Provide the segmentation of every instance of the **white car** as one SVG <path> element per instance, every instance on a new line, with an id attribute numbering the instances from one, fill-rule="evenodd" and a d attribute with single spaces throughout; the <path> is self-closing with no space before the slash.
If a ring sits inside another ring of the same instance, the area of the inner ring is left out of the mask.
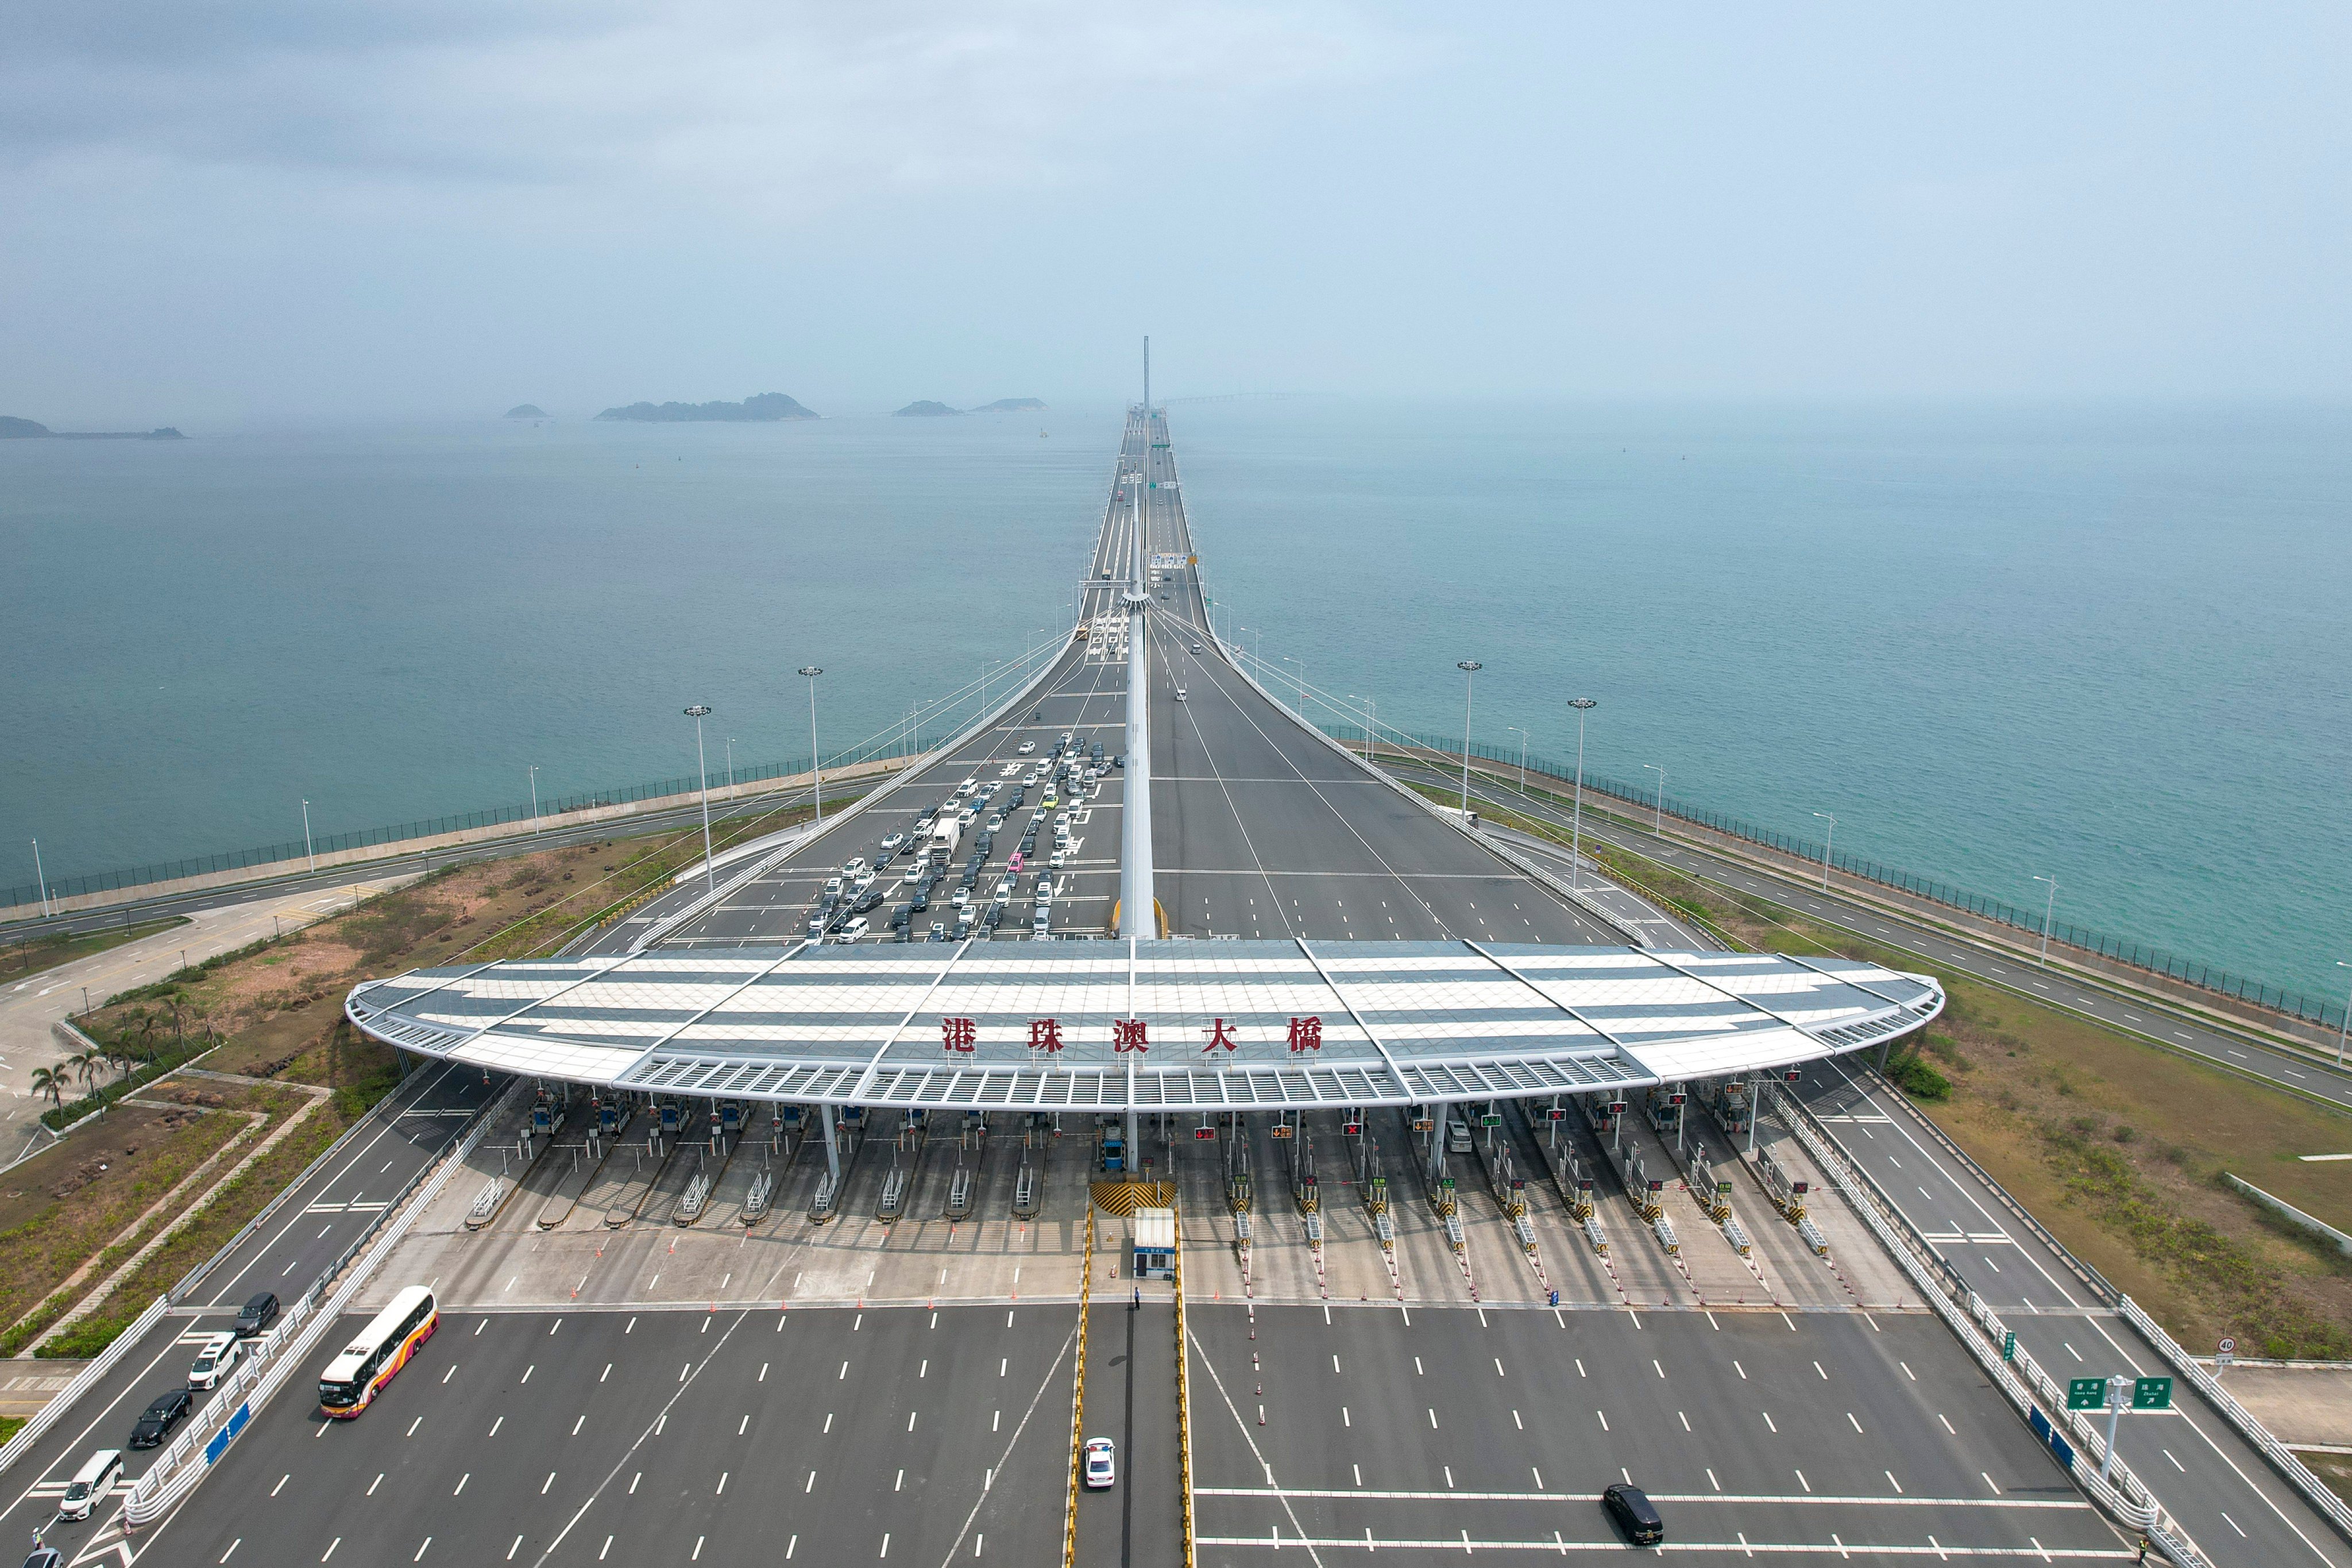
<path id="1" fill-rule="evenodd" d="M 876 875 L 871 869 L 860 869 L 851 885 L 852 896 L 861 896 L 872 886 L 876 879 Z"/>
<path id="2" fill-rule="evenodd" d="M 188 1374 L 189 1387 L 195 1389 L 213 1389 L 234 1368 L 241 1354 L 242 1343 L 234 1333 L 223 1331 L 206 1335 L 200 1343 L 197 1356 Z"/>
<path id="3" fill-rule="evenodd" d="M 1001 832 L 1004 825 L 1004 819 L 1002 812 L 992 813 L 986 826 L 986 831 L 992 834 Z"/>
<path id="4" fill-rule="evenodd" d="M 1187 700 L 1187 693 L 1185 688 L 1180 687 L 1175 689 L 1175 700 L 1182 702 Z"/>
<path id="5" fill-rule="evenodd" d="M 950 893 L 948 901 L 950 905 L 960 910 L 965 909 L 971 901 L 971 895 L 970 890 L 960 886 Z"/>
<path id="6" fill-rule="evenodd" d="M 842 877 L 835 876 L 826 881 L 823 890 L 825 895 L 837 898 L 843 893 L 845 885 Z"/>
<path id="7" fill-rule="evenodd" d="M 884 855 L 894 854 L 907 842 L 906 835 L 895 832 L 887 836 L 881 840 L 879 847 Z"/>
<path id="8" fill-rule="evenodd" d="M 1049 866 L 1055 870 L 1065 868 L 1069 851 L 1066 847 L 1057 847 L 1052 853 L 1049 858 Z"/>
<path id="9" fill-rule="evenodd" d="M 918 858 L 908 867 L 901 879 L 902 885 L 910 886 L 919 881 L 925 873 L 925 864 L 921 858 Z"/>
<path id="10" fill-rule="evenodd" d="M 1055 896 L 1055 884 L 1050 875 L 1041 874 L 1036 879 L 1034 895 L 1035 901 L 1042 904 L 1050 903 Z"/>
<path id="11" fill-rule="evenodd" d="M 838 934 L 837 941 L 845 944 L 855 942 L 866 935 L 870 923 L 865 916 L 858 916 L 853 918 L 845 924 Z"/>
<path id="12" fill-rule="evenodd" d="M 1085 1486 L 1089 1489 L 1108 1489 L 1115 1485 L 1114 1445 L 1110 1439 L 1102 1436 L 1086 1439 L 1083 1449 Z"/>
<path id="13" fill-rule="evenodd" d="M 1036 743 L 1033 741 L 1024 741 L 1017 749 L 1017 754 L 1025 756 L 1034 753 L 1036 749 Z"/>
<path id="14" fill-rule="evenodd" d="M 959 798 L 968 798 L 978 789 L 978 781 L 974 778 L 966 778 L 956 787 L 955 795 Z"/>
<path id="15" fill-rule="evenodd" d="M 1202 645 L 1197 642 L 1191 645 L 1191 651 L 1195 654 L 1202 654 L 1204 650 Z"/>

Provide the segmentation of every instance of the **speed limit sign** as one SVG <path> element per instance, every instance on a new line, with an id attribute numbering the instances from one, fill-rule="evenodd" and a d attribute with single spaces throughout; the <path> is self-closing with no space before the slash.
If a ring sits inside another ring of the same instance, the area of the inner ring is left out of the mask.
<path id="1" fill-rule="evenodd" d="M 2232 1363 L 2236 1348 L 2235 1337 L 2224 1337 L 2220 1340 L 2216 1359 L 2217 1365 L 2225 1367 Z"/>

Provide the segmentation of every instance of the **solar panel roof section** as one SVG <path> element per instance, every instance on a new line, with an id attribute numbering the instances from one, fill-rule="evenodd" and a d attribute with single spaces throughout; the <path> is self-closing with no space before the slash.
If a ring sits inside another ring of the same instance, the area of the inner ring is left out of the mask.
<path id="1" fill-rule="evenodd" d="M 965 943 L 950 954 L 881 947 L 729 948 L 425 972 L 356 988 L 346 1005 L 354 1024 L 405 1049 L 539 1076 L 692 1095 L 1007 1108 L 1194 1109 L 1354 1104 L 1573 1091 L 1745 1071 L 1867 1045 L 1936 1016 L 1944 1000 L 1933 982 L 1856 961 L 1500 944 L 1282 942 Z M 1117 1052 L 1110 1026 L 1130 1011 L 1148 1025 L 1147 1051 Z M 1293 1050 L 1292 1019 L 1316 1021 L 1319 1044 Z M 1032 1024 L 1052 1019 L 1062 1048 L 1041 1049 Z M 948 1049 L 969 1019 L 971 1050 Z"/>

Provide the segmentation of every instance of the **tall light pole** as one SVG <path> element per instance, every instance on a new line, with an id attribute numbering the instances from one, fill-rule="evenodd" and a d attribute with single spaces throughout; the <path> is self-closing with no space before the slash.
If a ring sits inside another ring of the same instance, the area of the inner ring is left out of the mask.
<path id="1" fill-rule="evenodd" d="M 1289 656 L 1282 656 L 1279 661 L 1293 663 L 1297 694 L 1295 711 L 1301 721 L 1305 722 L 1303 663 Z"/>
<path id="2" fill-rule="evenodd" d="M 736 796 L 736 788 L 732 772 L 731 749 L 736 738 L 730 736 L 726 739 L 726 766 L 729 794 L 730 800 Z"/>
<path id="3" fill-rule="evenodd" d="M 42 868 L 37 841 L 35 837 L 31 840 L 37 866 L 37 884 L 39 889 L 44 919 L 51 918 L 51 907 L 46 886 L 45 873 Z"/>
<path id="4" fill-rule="evenodd" d="M 2345 1017 L 2339 1030 L 2339 1044 L 2336 1064 L 2340 1071 L 2344 1063 L 2347 1034 L 2352 1036 L 2352 994 L 2348 994 Z M 2352 968 L 2352 963 L 2345 961 L 2336 961 L 2336 967 Z"/>
<path id="5" fill-rule="evenodd" d="M 813 793 L 814 803 L 814 822 L 816 830 L 821 831 L 823 821 L 822 815 L 821 772 L 818 740 L 816 696 L 814 679 L 824 672 L 821 667 L 811 665 L 799 668 L 798 673 L 808 679 L 811 718 Z"/>
<path id="6" fill-rule="evenodd" d="M 1457 667 L 1465 673 L 1465 707 L 1460 809 L 1467 818 L 1467 792 L 1470 765 L 1472 698 L 1475 686 L 1475 673 L 1483 667 L 1479 660 L 1457 661 Z"/>
<path id="7" fill-rule="evenodd" d="M 310 871 L 316 871 L 315 855 L 308 810 L 310 803 L 306 797 L 301 802 L 304 824 L 306 846 L 306 855 Z"/>
<path id="8" fill-rule="evenodd" d="M 1529 733 L 1526 728 L 1516 726 L 1506 726 L 1507 731 L 1518 733 L 1521 737 L 1518 787 L 1522 795 L 1526 795 L 1526 760 Z"/>
<path id="9" fill-rule="evenodd" d="M 2045 909 L 2045 920 L 2041 948 L 2040 960 L 2041 965 L 2046 968 L 2048 950 L 2052 927 L 2054 915 L 2054 900 L 2058 883 L 2054 875 L 2046 877 L 2036 874 L 2032 879 L 2049 884 L 2049 892 Z"/>
<path id="10" fill-rule="evenodd" d="M 1662 837 L 1662 820 L 1663 791 L 1667 771 L 1660 764 L 1642 764 L 1646 771 L 1655 771 L 1658 774 L 1656 802 L 1654 807 L 1654 837 Z"/>
<path id="11" fill-rule="evenodd" d="M 1568 705 L 1578 713 L 1578 744 L 1576 775 L 1572 803 L 1571 889 L 1580 890 L 1580 800 L 1581 771 L 1584 754 L 1584 721 L 1587 715 L 1597 704 L 1596 700 L 1587 698 L 1570 699 Z"/>
<path id="12" fill-rule="evenodd" d="M 1376 747 L 1376 703 L 1371 697 L 1349 693 L 1349 700 L 1362 701 L 1365 705 L 1367 720 L 1367 731 L 1365 758 L 1368 763 L 1372 763 Z"/>
<path id="13" fill-rule="evenodd" d="M 1829 889 L 1834 832 L 1836 819 L 1833 814 L 1817 811 L 1811 814 L 1816 817 L 1827 820 L 1830 826 L 1825 842 L 1823 858 L 1822 888 L 1826 893 Z"/>
<path id="14" fill-rule="evenodd" d="M 536 788 L 536 774 L 539 770 L 538 764 L 530 764 L 528 770 L 532 801 L 533 828 L 535 837 L 541 832 L 541 816 Z"/>
<path id="15" fill-rule="evenodd" d="M 701 800 L 707 888 L 709 892 L 715 893 L 715 868 L 712 864 L 712 849 L 709 822 L 708 781 L 702 734 L 702 720 L 713 711 L 709 705 L 697 704 L 685 708 L 682 712 L 695 720 L 698 748 L 698 762 L 701 788 Z"/>

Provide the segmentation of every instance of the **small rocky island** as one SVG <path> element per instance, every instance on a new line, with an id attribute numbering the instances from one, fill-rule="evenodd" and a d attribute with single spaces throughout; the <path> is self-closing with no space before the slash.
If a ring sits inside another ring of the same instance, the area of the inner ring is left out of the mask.
<path id="1" fill-rule="evenodd" d="M 1043 412 L 1047 406 L 1042 400 L 1032 397 L 1002 398 L 988 405 L 968 411 L 976 414 Z"/>
<path id="2" fill-rule="evenodd" d="M 934 417 L 956 416 L 961 413 L 976 414 L 991 414 L 1042 411 L 1047 406 L 1042 400 L 1032 398 L 1003 398 L 990 404 L 962 411 L 935 400 L 918 400 L 896 411 L 894 417 Z"/>
<path id="3" fill-rule="evenodd" d="M 749 397 L 740 403 L 714 402 L 700 404 L 665 403 L 657 405 L 646 401 L 604 410 L 594 417 L 605 421 L 667 422 L 768 422 L 820 418 L 818 415 L 784 394 L 768 393 Z"/>
<path id="4" fill-rule="evenodd" d="M 15 416 L 0 416 L 0 438 L 37 438 L 104 440 L 133 439 L 140 440 L 179 440 L 187 438 L 176 427 L 163 426 L 148 431 L 106 432 L 80 432 L 55 431 L 36 421 Z"/>
<path id="5" fill-rule="evenodd" d="M 960 412 L 950 405 L 932 400 L 918 400 L 896 411 L 894 417 L 936 417 L 955 416 Z"/>
<path id="6" fill-rule="evenodd" d="M 510 419 L 545 419 L 551 417 L 536 405 L 527 403 L 517 405 L 507 412 L 504 417 Z"/>

